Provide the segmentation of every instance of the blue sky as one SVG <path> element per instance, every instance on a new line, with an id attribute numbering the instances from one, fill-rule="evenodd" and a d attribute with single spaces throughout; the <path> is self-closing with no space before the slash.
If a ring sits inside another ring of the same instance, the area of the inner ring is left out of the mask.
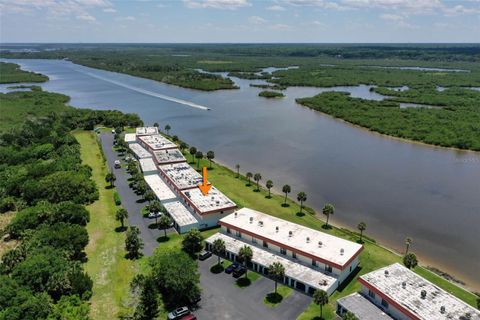
<path id="1" fill-rule="evenodd" d="M 354 42 L 480 42 L 480 0 L 447 1 L 437 0 L 249 0 L 185 0 L 171 1 L 57 0 L 0 0 L 0 42 Z"/>

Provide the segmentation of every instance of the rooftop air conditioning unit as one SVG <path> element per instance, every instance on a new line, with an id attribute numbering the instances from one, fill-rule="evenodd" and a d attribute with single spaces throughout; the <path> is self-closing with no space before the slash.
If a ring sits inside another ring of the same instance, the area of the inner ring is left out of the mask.
<path id="1" fill-rule="evenodd" d="M 279 228 L 277 225 L 275 229 L 278 234 Z"/>
<path id="2" fill-rule="evenodd" d="M 319 240 L 318 245 L 320 248 L 323 246 L 323 242 L 321 241 L 320 242 Z"/>
<path id="3" fill-rule="evenodd" d="M 344 250 L 342 247 L 340 250 L 340 255 L 343 255 L 344 254 Z"/>
<path id="4" fill-rule="evenodd" d="M 306 239 L 307 244 L 308 243 L 310 243 L 310 238 L 308 236 Z"/>
<path id="5" fill-rule="evenodd" d="M 263 227 L 263 221 L 259 221 L 258 224 L 260 227 Z"/>
<path id="6" fill-rule="evenodd" d="M 385 270 L 384 273 L 387 278 L 389 274 L 389 271 L 387 270 Z"/>
<path id="7" fill-rule="evenodd" d="M 249 219 L 250 223 L 253 223 L 253 217 L 250 217 Z"/>
<path id="8" fill-rule="evenodd" d="M 293 232 L 291 231 L 289 231 L 289 237 L 292 237 L 293 236 Z"/>
<path id="9" fill-rule="evenodd" d="M 406 286 L 406 282 L 404 282 L 406 281 L 402 282 L 402 288 L 404 288 L 405 290 Z"/>
<path id="10" fill-rule="evenodd" d="M 424 299 L 425 299 L 427 294 L 426 290 L 422 290 L 421 293 L 421 298 Z"/>

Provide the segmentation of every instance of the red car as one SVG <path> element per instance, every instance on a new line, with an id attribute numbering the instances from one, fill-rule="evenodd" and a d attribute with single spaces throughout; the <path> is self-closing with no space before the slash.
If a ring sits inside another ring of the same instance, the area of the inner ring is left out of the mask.
<path id="1" fill-rule="evenodd" d="M 192 314 L 189 314 L 185 316 L 180 319 L 181 320 L 197 320 L 196 316 Z"/>

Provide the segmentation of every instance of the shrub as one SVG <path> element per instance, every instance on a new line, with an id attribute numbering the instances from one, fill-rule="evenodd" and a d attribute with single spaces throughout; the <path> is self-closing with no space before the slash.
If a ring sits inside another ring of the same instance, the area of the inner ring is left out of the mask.
<path id="1" fill-rule="evenodd" d="M 121 205 L 121 199 L 119 194 L 117 194 L 119 193 L 115 191 L 113 195 L 115 204 L 118 206 Z"/>

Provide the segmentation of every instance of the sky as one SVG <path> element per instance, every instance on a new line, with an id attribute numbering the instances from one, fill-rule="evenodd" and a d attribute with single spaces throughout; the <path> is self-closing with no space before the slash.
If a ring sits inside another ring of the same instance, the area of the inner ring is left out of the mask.
<path id="1" fill-rule="evenodd" d="M 77 42 L 190 43 L 246 43 L 267 42 L 298 43 L 303 42 L 326 43 L 416 43 L 420 42 L 435 43 L 480 43 L 480 0 L 268 0 L 142 0 L 0 0 L 0 42 Z"/>

